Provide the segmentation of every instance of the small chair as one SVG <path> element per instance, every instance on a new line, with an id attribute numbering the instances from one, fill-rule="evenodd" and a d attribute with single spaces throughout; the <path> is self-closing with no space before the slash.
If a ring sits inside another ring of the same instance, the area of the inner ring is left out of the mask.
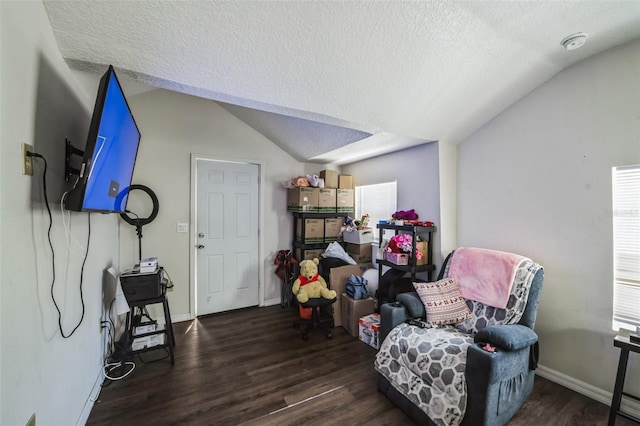
<path id="1" fill-rule="evenodd" d="M 330 299 L 318 298 L 312 298 L 304 303 L 299 303 L 302 308 L 312 308 L 312 314 L 310 319 L 306 319 L 300 318 L 293 323 L 294 328 L 298 328 L 302 325 L 307 325 L 301 332 L 301 336 L 302 340 L 308 340 L 308 332 L 313 329 L 319 328 L 326 331 L 326 337 L 330 339 L 333 337 L 332 330 L 334 326 L 333 316 L 329 313 L 322 313 L 323 307 L 327 307 L 336 302 L 337 298 Z"/>

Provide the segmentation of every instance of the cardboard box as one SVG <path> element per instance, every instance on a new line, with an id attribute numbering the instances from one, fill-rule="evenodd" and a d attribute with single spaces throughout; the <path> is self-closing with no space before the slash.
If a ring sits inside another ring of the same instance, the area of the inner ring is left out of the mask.
<path id="1" fill-rule="evenodd" d="M 303 187 L 288 189 L 287 208 L 288 211 L 303 212 L 318 212 L 318 202 L 319 188 Z"/>
<path id="2" fill-rule="evenodd" d="M 320 188 L 318 196 L 318 212 L 324 212 L 331 213 L 336 212 L 336 189 L 330 188 Z"/>
<path id="3" fill-rule="evenodd" d="M 418 241 L 420 242 L 416 242 L 416 252 L 418 252 L 422 253 L 422 258 L 420 259 L 416 259 L 415 261 L 415 265 L 423 265 L 427 264 L 428 260 L 428 241 Z"/>
<path id="4" fill-rule="evenodd" d="M 346 243 L 346 250 L 348 254 L 353 255 L 364 255 L 368 254 L 370 259 L 372 252 L 372 244 L 368 243 L 360 244 L 350 243 Z"/>
<path id="5" fill-rule="evenodd" d="M 321 170 L 319 176 L 320 178 L 324 179 L 324 188 L 338 188 L 339 179 L 339 175 L 338 171 L 332 170 Z"/>
<path id="6" fill-rule="evenodd" d="M 342 327 L 354 337 L 359 337 L 359 319 L 364 316 L 374 313 L 375 308 L 374 305 L 374 298 L 370 297 L 366 299 L 362 299 L 356 300 L 349 297 L 346 293 L 342 293 L 341 298 L 341 303 Z"/>
<path id="7" fill-rule="evenodd" d="M 298 261 L 307 260 L 312 260 L 315 258 L 321 259 L 321 256 L 325 249 L 303 249 L 297 248 L 295 251 L 295 257 Z"/>
<path id="8" fill-rule="evenodd" d="M 367 254 L 360 255 L 354 254 L 349 254 L 350 257 L 355 260 L 358 264 L 363 263 L 371 262 L 372 261 L 372 257 L 371 253 Z"/>
<path id="9" fill-rule="evenodd" d="M 343 223 L 343 218 L 325 218 L 324 235 L 324 242 L 332 242 L 337 240 L 341 230 Z"/>
<path id="10" fill-rule="evenodd" d="M 344 242 L 356 244 L 366 244 L 370 245 L 373 240 L 374 230 L 373 228 L 367 228 L 360 230 L 355 230 L 351 232 L 344 231 L 343 238 Z"/>
<path id="11" fill-rule="evenodd" d="M 338 182 L 338 188 L 343 189 L 353 189 L 353 180 L 351 175 L 339 175 Z"/>
<path id="12" fill-rule="evenodd" d="M 354 189 L 337 189 L 336 194 L 336 212 L 355 212 L 354 203 Z"/>
<path id="13" fill-rule="evenodd" d="M 360 340 L 377 349 L 379 349 L 380 342 L 379 341 L 380 315 L 375 313 L 359 318 L 359 336 Z"/>
<path id="14" fill-rule="evenodd" d="M 362 273 L 361 267 L 357 265 L 346 265 L 330 269 L 329 276 L 329 281 L 328 285 L 330 289 L 335 290 L 337 294 L 337 300 L 333 305 L 334 326 L 337 327 L 342 325 L 341 302 L 342 293 L 345 293 L 347 280 L 352 274 L 361 275 Z"/>
<path id="15" fill-rule="evenodd" d="M 298 221 L 296 229 L 296 240 L 305 244 L 324 243 L 324 219 L 306 219 L 298 218 L 297 221 Z M 303 219 L 304 221 L 304 236 L 303 233 Z"/>

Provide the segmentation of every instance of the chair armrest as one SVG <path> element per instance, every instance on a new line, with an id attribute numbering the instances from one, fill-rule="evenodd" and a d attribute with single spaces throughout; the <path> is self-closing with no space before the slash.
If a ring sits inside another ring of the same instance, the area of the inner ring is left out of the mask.
<path id="1" fill-rule="evenodd" d="M 408 313 L 405 306 L 397 302 L 392 303 L 385 303 L 380 306 L 380 319 L 379 342 L 382 343 L 391 330 L 398 325 L 409 319 Z"/>
<path id="2" fill-rule="evenodd" d="M 529 347 L 538 341 L 538 336 L 531 328 L 518 324 L 511 324 L 509 325 L 497 325 L 489 326 L 479 331 L 474 337 L 474 342 L 479 343 L 488 343 L 508 351 L 513 351 Z"/>
<path id="3" fill-rule="evenodd" d="M 417 292 L 404 292 L 396 295 L 396 301 L 401 304 L 405 306 L 408 312 L 409 318 L 426 318 L 426 314 L 425 307 Z"/>
<path id="4" fill-rule="evenodd" d="M 472 422 L 463 422 L 463 424 L 504 424 L 513 414 L 511 407 L 519 407 L 530 393 L 533 386 L 533 380 L 535 373 L 528 367 L 530 363 L 530 348 L 510 351 L 499 348 L 494 352 L 485 351 L 481 348 L 484 344 L 476 343 L 468 347 L 465 374 L 467 386 L 467 401 L 466 416 L 471 415 Z"/>
<path id="5" fill-rule="evenodd" d="M 396 295 L 396 302 L 383 304 L 380 308 L 380 324 L 379 341 L 382 342 L 393 328 L 409 319 L 418 318 L 425 318 L 425 311 L 423 303 L 416 292 L 409 292 Z"/>

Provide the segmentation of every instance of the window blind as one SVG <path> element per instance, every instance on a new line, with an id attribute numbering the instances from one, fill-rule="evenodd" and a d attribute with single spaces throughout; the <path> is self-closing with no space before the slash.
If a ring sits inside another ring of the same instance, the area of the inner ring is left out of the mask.
<path id="1" fill-rule="evenodd" d="M 613 329 L 617 330 L 621 328 L 633 329 L 640 324 L 640 165 L 614 167 L 612 179 L 613 185 L 613 211 L 614 269 Z"/>
<path id="2" fill-rule="evenodd" d="M 360 219 L 363 214 L 369 214 L 370 218 L 369 223 L 371 227 L 375 228 L 379 220 L 387 220 L 391 218 L 391 215 L 397 211 L 397 181 L 385 183 L 359 186 L 355 186 L 355 219 Z M 378 237 L 378 233 L 374 231 L 374 239 L 377 243 Z"/>

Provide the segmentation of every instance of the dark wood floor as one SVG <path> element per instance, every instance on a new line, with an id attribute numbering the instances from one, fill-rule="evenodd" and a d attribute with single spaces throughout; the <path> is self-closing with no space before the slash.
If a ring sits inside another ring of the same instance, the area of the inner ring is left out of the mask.
<path id="1" fill-rule="evenodd" d="M 376 350 L 350 336 L 341 328 L 335 328 L 333 339 L 328 339 L 319 331 L 310 334 L 308 341 L 303 341 L 291 323 L 296 317 L 294 310 L 274 307 L 255 308 L 217 315 L 173 325 L 176 334 L 175 365 L 171 366 L 168 359 L 144 364 L 136 357 L 137 368 L 130 376 L 103 388 L 88 420 L 88 425 L 324 425 L 413 425 L 412 421 L 376 390 L 373 361 Z M 608 407 L 537 376 L 534 392 L 509 425 L 606 425 Z M 619 417 L 618 426 L 633 424 Z M 154 353 L 145 353 L 145 361 L 151 361 Z M 163 355 L 161 351 L 155 351 L 156 357 Z"/>

